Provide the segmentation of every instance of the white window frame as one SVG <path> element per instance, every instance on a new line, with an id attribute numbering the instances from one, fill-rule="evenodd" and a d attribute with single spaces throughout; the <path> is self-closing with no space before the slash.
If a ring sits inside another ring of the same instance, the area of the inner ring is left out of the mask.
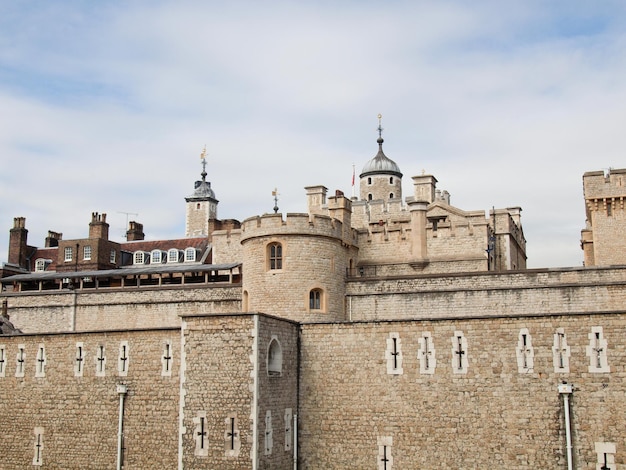
<path id="1" fill-rule="evenodd" d="M 158 264 L 162 263 L 162 254 L 161 250 L 155 249 L 157 250 L 152 250 L 151 255 L 151 264 Z"/>
<path id="2" fill-rule="evenodd" d="M 136 265 L 140 265 L 144 264 L 145 260 L 145 253 L 142 251 L 135 251 L 133 255 L 133 264 Z"/>
<path id="3" fill-rule="evenodd" d="M 83 248 L 83 260 L 91 260 L 92 250 L 92 249 L 91 245 L 85 245 Z"/>
<path id="4" fill-rule="evenodd" d="M 46 265 L 47 264 L 45 259 L 41 258 L 40 258 L 36 260 L 35 265 L 35 272 L 41 272 L 45 271 Z"/>
<path id="5" fill-rule="evenodd" d="M 110 256 L 109 260 L 111 264 L 115 264 L 116 262 L 116 249 L 115 251 L 114 249 L 110 251 Z"/>
<path id="6" fill-rule="evenodd" d="M 184 261 L 187 262 L 195 262 L 196 260 L 196 252 L 195 248 L 189 247 L 190 248 L 186 248 Z"/>
<path id="7" fill-rule="evenodd" d="M 179 250 L 174 248 L 168 250 L 167 255 L 167 262 L 170 263 L 177 263 L 179 260 Z"/>
<path id="8" fill-rule="evenodd" d="M 73 248 L 71 247 L 65 247 L 64 250 L 64 261 L 67 262 L 73 261 Z"/>

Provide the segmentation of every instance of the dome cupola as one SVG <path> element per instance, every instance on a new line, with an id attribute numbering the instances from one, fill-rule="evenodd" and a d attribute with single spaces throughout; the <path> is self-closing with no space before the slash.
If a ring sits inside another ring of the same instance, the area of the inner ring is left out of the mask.
<path id="1" fill-rule="evenodd" d="M 377 154 L 365 164 L 360 175 L 360 198 L 363 200 L 386 200 L 402 198 L 401 182 L 402 174 L 398 165 L 384 154 L 382 147 L 383 143 L 381 121 L 382 116 L 378 114 L 379 124 L 378 129 L 379 136 L 377 140 L 379 148 Z"/>

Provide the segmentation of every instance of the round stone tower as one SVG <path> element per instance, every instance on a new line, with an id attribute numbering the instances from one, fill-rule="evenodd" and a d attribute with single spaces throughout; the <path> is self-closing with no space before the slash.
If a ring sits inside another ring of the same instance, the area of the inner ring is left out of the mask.
<path id="1" fill-rule="evenodd" d="M 380 124 L 381 115 L 379 115 L 379 137 L 377 141 L 379 148 L 378 152 L 375 157 L 368 161 L 365 165 L 360 175 L 360 200 L 379 200 L 402 199 L 402 174 L 397 164 L 383 153 L 382 146 L 384 141 L 382 137 L 382 128 Z"/>
<path id="2" fill-rule="evenodd" d="M 282 214 L 269 214 L 258 217 L 253 217 L 243 221 L 241 230 L 242 257 L 244 261 L 242 311 L 257 311 L 298 321 L 333 321 L 345 319 L 345 278 L 350 259 L 356 257 L 355 239 L 345 240 L 344 237 L 352 237 L 352 231 L 345 231 L 341 219 L 323 215 L 287 214 L 284 220 Z M 342 202 L 351 203 L 347 198 L 341 198 Z"/>

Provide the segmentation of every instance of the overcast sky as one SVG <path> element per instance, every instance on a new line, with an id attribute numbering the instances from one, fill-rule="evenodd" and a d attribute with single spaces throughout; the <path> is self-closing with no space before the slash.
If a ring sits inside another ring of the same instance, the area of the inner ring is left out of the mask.
<path id="1" fill-rule="evenodd" d="M 626 167 L 626 3 L 622 1 L 322 1 L 316 2 L 106 1 L 1 1 L 0 6 L 0 260 L 6 260 L 9 231 L 16 216 L 26 217 L 30 245 L 42 246 L 48 230 L 61 231 L 65 239 L 86 237 L 92 212 L 108 213 L 111 238 L 122 242 L 127 218 L 143 223 L 147 239 L 184 237 L 185 201 L 201 171 L 199 155 L 206 144 L 208 178 L 219 200 L 218 217 L 241 219 L 273 211 L 272 189 L 278 187 L 280 212 L 306 212 L 305 186 L 322 184 L 350 195 L 353 163 L 357 173 L 377 151 L 377 113 L 383 114 L 384 151 L 403 171 L 404 196 L 412 194 L 411 177 L 425 172 L 438 178 L 438 188 L 451 192 L 451 204 L 466 211 L 521 206 L 530 267 L 581 266 L 580 231 L 585 225 L 581 175 L 586 171 Z"/>

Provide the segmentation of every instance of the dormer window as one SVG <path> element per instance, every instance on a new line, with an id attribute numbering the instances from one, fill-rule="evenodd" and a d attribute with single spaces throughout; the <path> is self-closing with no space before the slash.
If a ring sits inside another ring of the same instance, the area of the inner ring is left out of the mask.
<path id="1" fill-rule="evenodd" d="M 162 261 L 162 252 L 159 250 L 153 250 L 151 253 L 151 264 L 160 264 Z"/>
<path id="2" fill-rule="evenodd" d="M 47 260 L 43 259 L 37 259 L 35 265 L 35 272 L 44 272 L 48 264 Z"/>
<path id="3" fill-rule="evenodd" d="M 167 262 L 170 263 L 174 263 L 178 262 L 179 258 L 179 253 L 177 249 L 173 248 L 169 250 L 168 251 L 168 257 Z"/>
<path id="4" fill-rule="evenodd" d="M 185 262 L 195 262 L 196 260 L 196 252 L 195 248 L 190 248 L 192 247 L 185 249 Z"/>
<path id="5" fill-rule="evenodd" d="M 144 264 L 148 262 L 149 260 L 149 255 L 146 253 L 142 251 L 138 251 L 134 253 L 134 264 L 138 265 L 139 264 Z"/>

